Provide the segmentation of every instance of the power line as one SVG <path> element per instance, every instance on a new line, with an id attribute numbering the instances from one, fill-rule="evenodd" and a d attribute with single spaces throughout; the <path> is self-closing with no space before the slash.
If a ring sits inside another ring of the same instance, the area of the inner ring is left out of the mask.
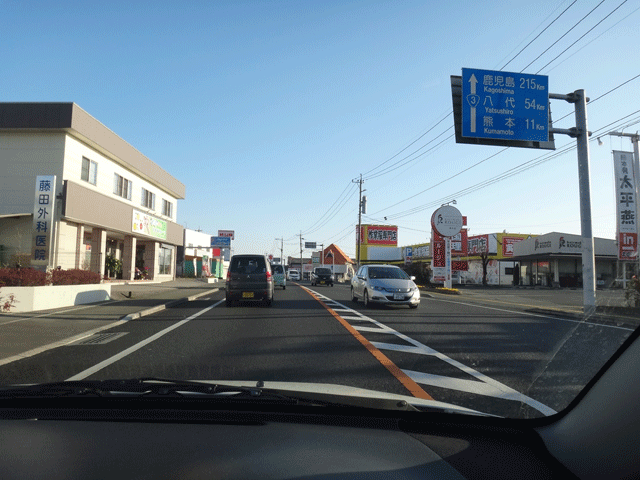
<path id="1" fill-rule="evenodd" d="M 386 216 L 389 219 L 395 219 L 400 218 L 417 213 L 428 208 L 439 205 L 454 198 L 458 198 L 469 194 L 521 173 L 563 155 L 568 152 L 576 148 L 575 143 L 570 143 L 561 147 L 560 150 L 540 156 L 523 163 L 489 179 L 437 200 L 394 214 Z M 595 133 L 607 130 L 613 125 L 629 117 L 640 113 L 640 109 L 592 132 Z M 627 128 L 631 125 L 627 124 Z"/>
<path id="2" fill-rule="evenodd" d="M 578 1 L 575 0 L 562 12 L 533 39 L 524 47 L 499 70 L 503 70 L 516 58 L 530 45 L 536 40 L 549 28 L 568 10 Z"/>
<path id="3" fill-rule="evenodd" d="M 577 43 L 581 40 L 588 34 L 592 31 L 599 25 L 627 2 L 629 0 L 625 0 L 609 13 L 575 41 L 559 54 L 536 72 L 537 74 L 541 71 L 556 60 Z"/>
<path id="4" fill-rule="evenodd" d="M 342 198 L 342 197 L 348 190 L 353 185 L 350 183 L 348 183 L 344 190 L 341 192 L 337 199 L 321 217 L 302 234 L 305 234 L 312 233 L 312 229 L 328 215 L 334 207 Z"/>
<path id="5" fill-rule="evenodd" d="M 441 123 L 448 118 L 452 111 L 448 111 L 446 115 L 415 140 L 409 144 L 397 153 L 377 166 L 364 173 L 362 177 L 366 177 L 369 173 L 373 172 L 392 160 L 418 141 L 419 140 L 429 133 L 436 127 Z M 428 144 L 427 143 L 411 154 L 410 155 L 418 151 Z"/>
<path id="6" fill-rule="evenodd" d="M 350 196 L 344 198 L 343 202 L 342 203 L 339 207 L 338 206 L 333 214 L 333 215 L 337 214 L 353 197 L 355 194 L 357 190 L 355 187 L 352 191 Z M 308 235 L 317 231 L 323 227 L 330 221 L 334 218 L 328 217 L 323 223 L 312 230 L 308 230 L 303 233 L 304 235 Z"/>
<path id="7" fill-rule="evenodd" d="M 559 38 L 525 67 L 521 70 L 520 74 L 530 66 L 530 65 L 534 63 L 548 51 L 567 35 L 600 6 L 606 0 L 602 0 L 599 4 L 595 6 L 592 10 L 583 17 L 572 27 L 568 30 Z"/>
<path id="8" fill-rule="evenodd" d="M 599 35 L 592 39 L 576 51 L 550 69 L 549 68 L 548 72 L 552 71 L 560 65 L 581 51 L 599 38 L 606 33 L 623 21 L 628 19 L 635 13 L 640 10 L 640 6 L 634 10 L 602 32 Z"/>
<path id="9" fill-rule="evenodd" d="M 448 140 L 454 137 L 455 135 L 454 133 L 429 149 L 413 158 L 410 157 L 452 129 L 454 127 L 449 127 L 417 150 L 385 169 L 384 171 L 376 173 L 377 174 L 364 178 L 367 180 L 371 180 L 387 174 L 392 172 L 416 160 L 430 152 L 434 150 L 443 143 Z M 404 160 L 408 160 L 406 162 L 402 163 Z"/>

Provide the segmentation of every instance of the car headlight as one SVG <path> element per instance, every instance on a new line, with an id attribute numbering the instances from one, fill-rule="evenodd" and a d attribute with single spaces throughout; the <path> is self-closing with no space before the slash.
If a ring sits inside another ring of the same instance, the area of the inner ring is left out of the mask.
<path id="1" fill-rule="evenodd" d="M 373 288 L 371 289 L 378 291 L 384 291 L 385 289 L 385 288 L 380 286 L 375 285 L 370 287 Z"/>

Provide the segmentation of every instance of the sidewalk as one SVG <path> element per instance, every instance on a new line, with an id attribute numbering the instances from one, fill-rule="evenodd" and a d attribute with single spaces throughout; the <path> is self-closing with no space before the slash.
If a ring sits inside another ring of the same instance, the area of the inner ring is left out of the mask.
<path id="1" fill-rule="evenodd" d="M 83 305 L 48 311 L 29 312 L 12 314 L 0 314 L 0 365 L 13 362 L 80 339 L 163 309 L 193 300 L 224 288 L 225 282 L 210 283 L 197 279 L 176 279 L 172 281 L 160 283 L 148 283 L 112 284 L 111 301 L 95 304 Z"/>
<path id="2" fill-rule="evenodd" d="M 454 295 L 439 293 L 433 289 L 426 289 L 421 291 L 437 298 L 447 298 L 475 302 L 498 308 L 513 309 L 521 310 L 530 313 L 553 316 L 562 316 L 573 319 L 580 320 L 585 319 L 583 304 L 583 294 L 582 289 L 566 289 L 502 287 L 486 286 L 463 286 L 458 288 L 460 294 Z M 636 327 L 640 324 L 640 308 L 625 307 L 624 290 L 597 290 L 596 295 L 596 312 L 590 317 L 605 322 L 622 323 Z"/>

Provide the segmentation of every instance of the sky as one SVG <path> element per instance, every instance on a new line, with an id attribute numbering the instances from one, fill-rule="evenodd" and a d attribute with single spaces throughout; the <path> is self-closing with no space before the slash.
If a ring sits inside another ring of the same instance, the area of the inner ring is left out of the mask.
<path id="1" fill-rule="evenodd" d="M 568 93 L 583 88 L 591 101 L 587 107 L 590 132 L 591 198 L 594 236 L 615 238 L 615 207 L 612 150 L 633 150 L 629 139 L 605 135 L 613 129 L 636 133 L 640 121 L 640 74 L 636 53 L 640 43 L 640 7 L 636 1 L 611 0 L 525 1 L 287 1 L 91 2 L 0 1 L 1 102 L 74 102 L 185 185 L 187 197 L 177 203 L 177 223 L 215 235 L 219 229 L 235 231 L 233 253 L 265 253 L 298 256 L 300 239 L 326 245 L 334 243 L 355 258 L 355 226 L 358 220 L 358 179 L 362 173 L 368 209 L 362 223 L 398 225 L 398 246 L 429 242 L 432 211 L 450 199 L 468 220 L 469 235 L 500 232 L 536 234 L 581 232 L 576 141 L 556 134 L 556 151 L 455 144 L 450 78 L 469 68 L 548 75 L 550 93 Z M 572 104 L 552 99 L 551 112 L 556 129 L 576 126 Z M 536 165 L 517 173 L 519 165 Z"/>

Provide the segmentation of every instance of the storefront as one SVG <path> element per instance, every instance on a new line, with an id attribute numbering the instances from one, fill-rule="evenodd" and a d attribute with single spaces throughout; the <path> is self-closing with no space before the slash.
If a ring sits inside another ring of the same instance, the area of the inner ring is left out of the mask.
<path id="1" fill-rule="evenodd" d="M 3 174 L 0 178 L 0 191 L 11 193 L 0 196 L 0 243 L 3 247 L 3 262 L 7 265 L 35 266 L 39 268 L 87 269 L 107 277 L 131 280 L 138 278 L 166 280 L 175 278 L 176 247 L 183 244 L 183 227 L 176 223 L 178 200 L 184 198 L 185 186 L 74 103 L 0 103 L 0 139 L 5 147 L 2 151 Z"/>
<path id="2" fill-rule="evenodd" d="M 519 285 L 539 286 L 582 287 L 582 237 L 578 235 L 554 232 L 524 240 L 513 246 L 515 266 L 519 272 Z M 607 288 L 613 285 L 616 277 L 617 251 L 615 240 L 611 239 L 594 238 L 594 243 L 596 286 L 603 288 Z"/>

